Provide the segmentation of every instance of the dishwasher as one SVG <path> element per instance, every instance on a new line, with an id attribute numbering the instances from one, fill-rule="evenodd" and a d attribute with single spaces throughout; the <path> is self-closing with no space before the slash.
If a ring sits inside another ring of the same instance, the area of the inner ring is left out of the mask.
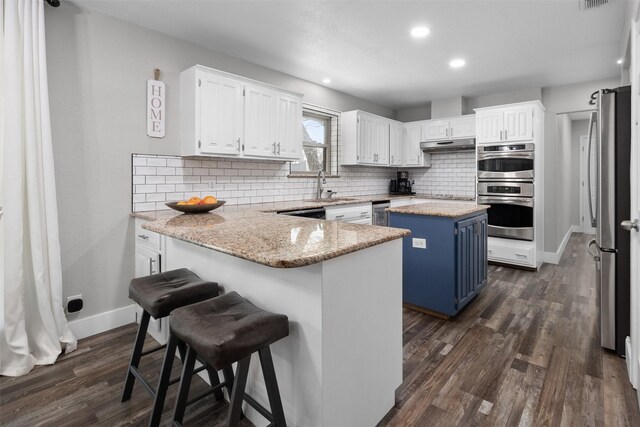
<path id="1" fill-rule="evenodd" d="M 352 223 L 372 225 L 372 207 L 371 203 L 361 203 L 359 204 L 351 204 L 347 206 L 336 206 L 326 207 L 326 219 Z"/>
<path id="2" fill-rule="evenodd" d="M 385 200 L 383 201 L 376 201 L 372 203 L 373 213 L 373 225 L 382 226 L 389 226 L 388 212 L 385 210 L 390 207 L 390 200 Z"/>

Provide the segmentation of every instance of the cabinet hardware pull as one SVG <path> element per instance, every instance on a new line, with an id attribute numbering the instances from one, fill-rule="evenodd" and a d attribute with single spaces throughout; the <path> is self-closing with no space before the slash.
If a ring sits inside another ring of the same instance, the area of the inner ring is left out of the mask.
<path id="1" fill-rule="evenodd" d="M 149 261 L 149 268 L 150 274 L 156 274 L 156 273 L 153 266 L 156 261 L 152 258 L 150 258 Z"/>
<path id="2" fill-rule="evenodd" d="M 500 130 L 500 139 L 502 142 L 503 138 L 503 132 L 504 131 Z"/>
<path id="3" fill-rule="evenodd" d="M 276 152 L 276 143 L 274 140 L 273 145 L 273 151 L 272 151 L 275 156 Z"/>
<path id="4" fill-rule="evenodd" d="M 504 133 L 504 139 L 505 141 L 508 140 L 508 132 L 505 128 Z"/>
<path id="5" fill-rule="evenodd" d="M 140 234 L 139 233 L 138 237 L 144 240 L 148 240 L 149 238 L 149 236 L 148 235 Z"/>
<path id="6" fill-rule="evenodd" d="M 277 154 L 280 155 L 281 148 L 280 150 L 280 147 L 281 145 L 278 141 L 277 146 Z"/>
<path id="7" fill-rule="evenodd" d="M 453 128 L 449 128 L 449 132 L 451 137 L 453 137 Z"/>
<path id="8" fill-rule="evenodd" d="M 340 218 L 344 218 L 344 215 L 338 215 L 337 214 L 336 219 Z"/>
<path id="9" fill-rule="evenodd" d="M 237 138 L 236 143 L 237 141 L 238 149 L 237 147 L 238 151 L 241 151 L 241 145 L 240 143 L 241 139 L 239 138 Z"/>

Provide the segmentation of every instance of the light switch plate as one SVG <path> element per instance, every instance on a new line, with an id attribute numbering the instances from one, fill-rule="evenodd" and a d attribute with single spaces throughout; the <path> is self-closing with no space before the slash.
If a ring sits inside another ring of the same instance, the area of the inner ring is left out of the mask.
<path id="1" fill-rule="evenodd" d="M 412 244 L 413 248 L 417 248 L 426 249 L 426 239 L 422 238 L 412 238 Z"/>

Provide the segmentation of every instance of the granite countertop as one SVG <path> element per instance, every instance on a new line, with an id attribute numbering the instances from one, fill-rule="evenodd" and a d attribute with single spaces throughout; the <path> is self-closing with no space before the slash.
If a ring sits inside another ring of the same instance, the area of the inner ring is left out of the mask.
<path id="1" fill-rule="evenodd" d="M 491 207 L 488 205 L 477 205 L 474 203 L 450 203 L 444 202 L 429 202 L 386 209 L 389 212 L 415 215 L 436 216 L 452 218 L 456 218 L 466 216 L 478 212 L 485 211 Z"/>
<path id="2" fill-rule="evenodd" d="M 219 209 L 208 214 L 185 215 L 175 211 L 160 211 L 136 213 L 132 216 L 150 220 L 141 227 L 151 231 L 254 262 L 277 268 L 290 268 L 307 266 L 407 236 L 410 232 L 404 229 L 319 220 L 267 213 L 248 208 L 230 207 L 223 210 Z"/>

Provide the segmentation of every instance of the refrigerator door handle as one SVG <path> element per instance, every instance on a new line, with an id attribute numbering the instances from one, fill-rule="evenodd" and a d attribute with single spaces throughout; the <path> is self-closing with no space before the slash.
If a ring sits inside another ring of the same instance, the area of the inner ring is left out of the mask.
<path id="1" fill-rule="evenodd" d="M 597 249 L 597 244 L 595 239 L 592 239 L 588 244 L 588 251 L 594 261 L 596 262 L 600 261 L 600 257 L 597 253 L 592 251 L 591 248 L 595 245 Z"/>
<path id="2" fill-rule="evenodd" d="M 590 218 L 591 226 L 596 228 L 597 224 L 597 220 L 594 215 L 594 211 L 592 199 L 591 167 L 592 169 L 591 161 L 592 143 L 593 131 L 593 127 L 596 122 L 597 112 L 592 112 L 590 118 L 588 137 L 587 167 L 587 179 L 588 201 Z"/>

